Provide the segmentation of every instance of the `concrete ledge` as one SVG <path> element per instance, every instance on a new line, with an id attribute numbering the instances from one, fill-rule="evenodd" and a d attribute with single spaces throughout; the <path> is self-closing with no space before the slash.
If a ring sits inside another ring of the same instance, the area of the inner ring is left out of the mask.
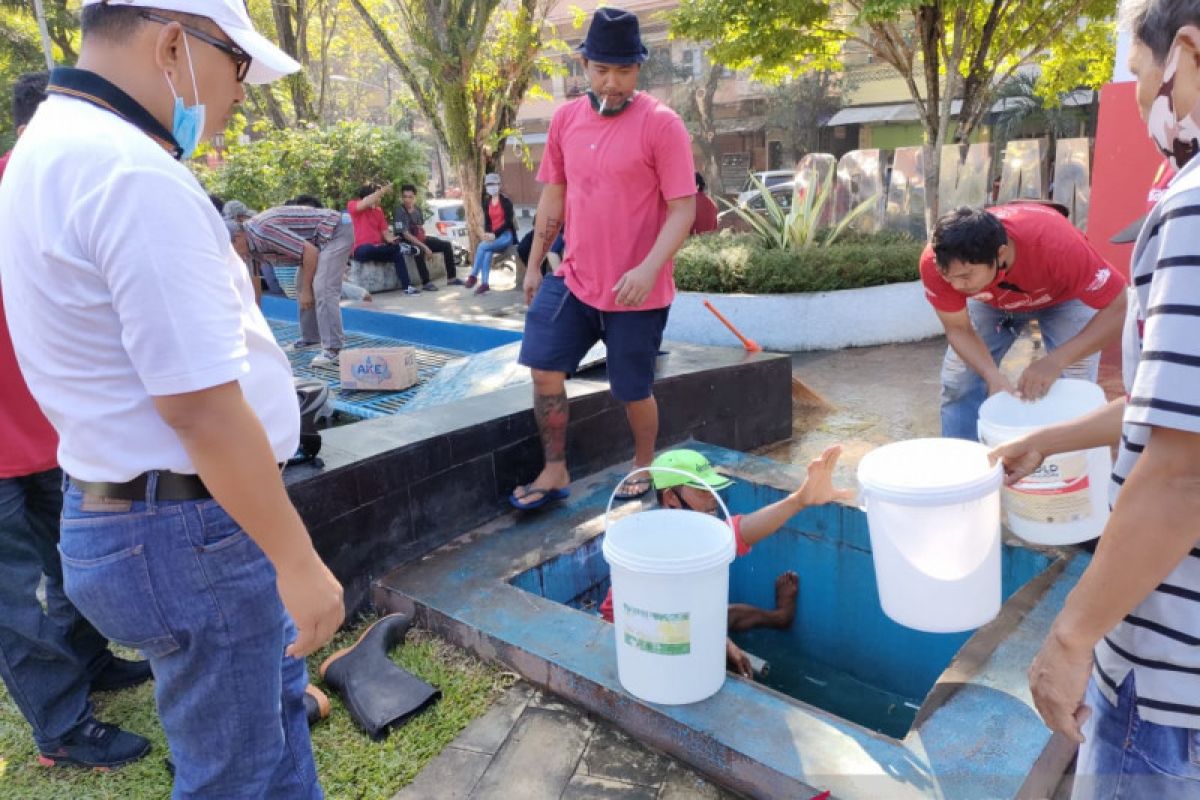
<path id="1" fill-rule="evenodd" d="M 394 290 L 401 287 L 394 266 L 391 262 L 362 262 L 352 259 L 349 262 L 348 280 L 372 293 Z M 424 259 L 432 281 L 446 278 L 446 269 L 440 252 Z M 410 277 L 415 285 L 420 285 L 419 274 L 412 256 L 405 257 Z"/>
<path id="2" fill-rule="evenodd" d="M 944 330 L 926 299 L 921 281 L 831 292 L 767 295 L 679 292 L 672 306 L 664 338 L 693 343 L 720 346 L 737 345 L 736 339 L 702 304 L 707 299 L 744 334 L 766 349 L 781 352 L 834 349 L 913 341 L 940 335 Z"/>

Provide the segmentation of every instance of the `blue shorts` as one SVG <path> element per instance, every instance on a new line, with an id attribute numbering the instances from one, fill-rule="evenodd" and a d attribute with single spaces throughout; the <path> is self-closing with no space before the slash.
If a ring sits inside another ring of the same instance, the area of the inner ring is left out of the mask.
<path id="1" fill-rule="evenodd" d="M 670 307 L 640 311 L 604 312 L 585 304 L 572 294 L 560 276 L 547 275 L 526 314 L 524 336 L 518 362 L 533 369 L 571 374 L 577 370 L 580 360 L 597 341 L 604 341 L 607 348 L 607 368 L 612 394 L 626 404 L 651 397 L 656 362 Z"/>

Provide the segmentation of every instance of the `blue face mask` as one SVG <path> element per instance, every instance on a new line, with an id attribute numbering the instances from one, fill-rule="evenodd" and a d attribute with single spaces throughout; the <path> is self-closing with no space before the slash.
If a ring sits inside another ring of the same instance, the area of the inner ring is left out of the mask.
<path id="1" fill-rule="evenodd" d="M 175 140 L 182 150 L 181 159 L 186 160 L 192 157 L 200 142 L 205 125 L 206 112 L 205 105 L 200 102 L 186 34 L 184 40 L 193 86 L 194 96 L 197 101 L 196 105 L 187 108 L 182 97 L 178 95 L 169 76 L 164 74 L 175 100 L 174 104 L 172 133 Z"/>

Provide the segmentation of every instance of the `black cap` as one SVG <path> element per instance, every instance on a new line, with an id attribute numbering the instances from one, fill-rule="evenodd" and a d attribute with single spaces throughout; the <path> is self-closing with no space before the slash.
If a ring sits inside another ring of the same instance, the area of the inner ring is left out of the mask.
<path id="1" fill-rule="evenodd" d="M 1109 239 L 1110 243 L 1117 244 L 1132 243 L 1136 241 L 1149 214 L 1145 214 L 1136 219 Z"/>

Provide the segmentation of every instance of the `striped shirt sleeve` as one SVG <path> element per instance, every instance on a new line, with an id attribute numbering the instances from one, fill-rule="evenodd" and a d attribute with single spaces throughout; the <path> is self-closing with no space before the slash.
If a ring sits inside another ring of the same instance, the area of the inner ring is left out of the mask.
<path id="1" fill-rule="evenodd" d="M 1191 432 L 1200 432 L 1200 321 L 1200 224 L 1200 193 L 1200 189 L 1175 195 L 1162 210 L 1158 234 L 1159 249 L 1151 272 L 1136 275 L 1135 282 L 1144 292 L 1149 282 L 1142 335 L 1142 350 L 1130 394 L 1125 418 L 1128 423 L 1164 427 Z"/>

